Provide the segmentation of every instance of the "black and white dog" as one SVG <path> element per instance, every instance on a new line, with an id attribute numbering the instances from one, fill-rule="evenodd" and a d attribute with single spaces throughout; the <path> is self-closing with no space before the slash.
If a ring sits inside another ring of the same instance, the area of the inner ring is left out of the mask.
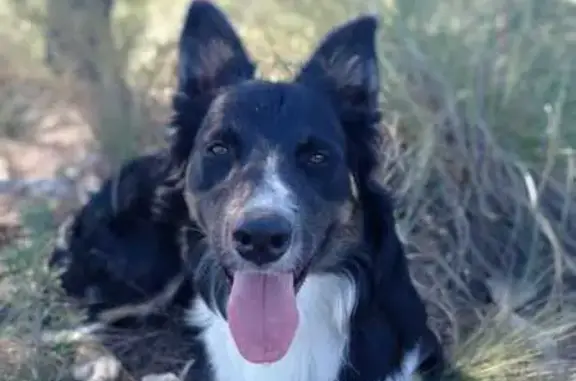
<path id="1" fill-rule="evenodd" d="M 208 1 L 195 0 L 188 11 L 179 46 L 178 88 L 173 103 L 174 113 L 170 149 L 127 164 L 68 225 L 64 245 L 56 248 L 51 264 L 65 265 L 61 283 L 71 296 L 92 298 L 91 313 L 132 303 L 141 303 L 162 290 L 183 269 L 188 276 L 172 303 L 188 306 L 184 321 L 194 330 L 199 346 L 189 376 L 191 380 L 238 381 L 375 381 L 410 380 L 413 373 L 434 380 L 443 369 L 443 356 L 438 341 L 427 325 L 426 310 L 410 279 L 403 248 L 396 233 L 392 204 L 384 189 L 372 177 L 377 165 L 379 77 L 375 44 L 377 21 L 368 15 L 351 21 L 328 34 L 292 82 L 276 83 L 253 79 L 255 68 L 227 18 Z"/>

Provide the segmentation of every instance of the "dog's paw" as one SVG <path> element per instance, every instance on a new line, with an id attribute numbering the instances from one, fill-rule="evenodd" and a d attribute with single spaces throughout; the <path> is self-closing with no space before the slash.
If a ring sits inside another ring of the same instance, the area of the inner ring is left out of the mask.
<path id="1" fill-rule="evenodd" d="M 182 381 L 175 374 L 171 373 L 165 373 L 161 374 L 150 374 L 145 376 L 140 380 L 143 381 Z"/>

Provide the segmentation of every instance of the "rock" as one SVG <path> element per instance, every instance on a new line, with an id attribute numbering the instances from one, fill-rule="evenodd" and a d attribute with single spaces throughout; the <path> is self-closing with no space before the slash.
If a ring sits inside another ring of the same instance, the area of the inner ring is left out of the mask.
<path id="1" fill-rule="evenodd" d="M 120 379 L 122 369 L 121 365 L 116 358 L 109 356 L 101 356 L 101 357 L 83 364 L 75 365 L 73 371 L 73 376 L 75 380 L 80 381 L 120 381 Z"/>
<path id="2" fill-rule="evenodd" d="M 119 360 L 115 356 L 110 353 L 97 342 L 87 342 L 80 345 L 76 352 L 76 361 L 72 368 L 72 375 L 75 381 L 136 381 L 126 371 Z"/>
<path id="3" fill-rule="evenodd" d="M 180 381 L 180 380 L 175 374 L 171 373 L 165 373 L 163 374 L 152 374 L 144 376 L 141 380 L 142 381 Z"/>

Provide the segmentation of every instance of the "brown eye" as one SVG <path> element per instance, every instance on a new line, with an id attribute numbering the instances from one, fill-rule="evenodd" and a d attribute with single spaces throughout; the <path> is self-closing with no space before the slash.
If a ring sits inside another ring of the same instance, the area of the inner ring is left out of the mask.
<path id="1" fill-rule="evenodd" d="M 229 148 L 224 143 L 220 142 L 217 142 L 212 144 L 208 147 L 208 151 L 211 155 L 218 156 L 225 155 L 229 153 Z"/>
<path id="2" fill-rule="evenodd" d="M 318 151 L 311 153 L 308 158 L 308 163 L 312 165 L 320 165 L 327 161 L 327 156 L 325 153 Z"/>

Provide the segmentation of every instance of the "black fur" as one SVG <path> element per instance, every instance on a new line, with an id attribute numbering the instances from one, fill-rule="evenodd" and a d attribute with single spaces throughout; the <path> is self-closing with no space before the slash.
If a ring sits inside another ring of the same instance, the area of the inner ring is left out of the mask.
<path id="1" fill-rule="evenodd" d="M 225 16 L 209 2 L 197 0 L 190 7 L 181 36 L 178 91 L 174 97 L 170 147 L 166 151 L 138 159 L 125 165 L 118 176 L 110 180 L 72 220 L 67 245 L 56 249 L 51 264 L 64 264 L 63 285 L 68 294 L 81 299 L 91 289 L 97 300 L 89 306 L 92 314 L 128 303 L 140 303 L 160 291 L 166 283 L 184 269 L 189 276 L 174 301 L 176 305 L 192 300 L 197 294 L 225 316 L 231 273 L 248 265 L 233 252 L 230 233 L 247 212 L 243 208 L 263 181 L 267 157 L 278 155 L 278 172 L 296 198 L 298 218 L 292 229 L 302 249 L 282 265 L 304 280 L 309 273 L 345 273 L 352 277 L 357 287 L 357 304 L 350 321 L 350 339 L 339 381 L 381 381 L 397 371 L 404 353 L 419 344 L 426 356 L 419 370 L 434 378 L 445 366 L 439 342 L 427 326 L 425 308 L 410 279 L 403 249 L 396 233 L 392 202 L 384 189 L 372 177 L 378 165 L 378 101 L 379 83 L 375 45 L 377 22 L 373 17 L 360 17 L 328 35 L 292 82 L 278 84 L 253 79 L 254 66 Z M 207 353 L 200 348 L 190 376 L 212 379 Z M 321 152 L 321 164 L 311 161 Z M 270 264 L 269 269 L 280 268 L 279 262 Z"/>
<path id="2" fill-rule="evenodd" d="M 102 187 L 62 230 L 49 262 L 50 266 L 62 268 L 61 285 L 69 295 L 81 301 L 83 306 L 87 308 L 90 319 L 95 319 L 100 312 L 128 304 L 142 303 L 161 291 L 163 287 L 181 271 L 182 263 L 179 253 L 179 234 L 181 226 L 168 220 L 162 221 L 154 215 L 152 208 L 157 188 L 166 179 L 168 156 L 163 153 L 138 158 L 124 165 L 117 175 L 107 180 Z M 192 296 L 191 287 L 187 281 L 176 296 L 175 303 L 182 306 Z"/>

